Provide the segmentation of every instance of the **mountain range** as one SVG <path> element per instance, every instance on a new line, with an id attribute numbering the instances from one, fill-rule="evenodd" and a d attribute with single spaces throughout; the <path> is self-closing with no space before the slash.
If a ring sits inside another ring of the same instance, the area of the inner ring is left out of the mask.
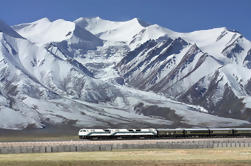
<path id="1" fill-rule="evenodd" d="M 62 19 L 51 21 L 46 17 L 33 22 L 10 26 L 0 20 L 0 128 L 18 130 L 29 128 L 45 128 L 49 126 L 62 124 L 72 126 L 88 128 L 97 127 L 101 128 L 120 127 L 124 128 L 161 127 L 165 128 L 182 127 L 216 127 L 249 126 L 251 121 L 251 42 L 236 30 L 230 30 L 224 27 L 187 33 L 176 32 L 155 24 L 149 24 L 137 18 L 127 21 L 113 21 L 105 20 L 99 17 L 91 18 L 80 18 L 74 21 L 67 21 Z"/>

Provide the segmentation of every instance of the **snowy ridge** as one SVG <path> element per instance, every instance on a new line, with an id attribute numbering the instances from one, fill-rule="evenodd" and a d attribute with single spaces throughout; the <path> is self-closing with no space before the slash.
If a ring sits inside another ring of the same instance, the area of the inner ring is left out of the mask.
<path id="1" fill-rule="evenodd" d="M 70 56 L 81 54 L 89 50 L 96 49 L 97 46 L 101 46 L 103 44 L 102 40 L 101 40 L 83 28 L 81 28 L 74 23 L 75 22 L 66 21 L 62 19 L 59 19 L 52 22 L 46 18 L 44 18 L 37 21 L 31 23 L 27 23 L 14 26 L 13 25 L 13 29 L 26 38 L 40 46 L 49 44 L 54 43 L 56 46 L 69 52 Z"/>
<path id="2" fill-rule="evenodd" d="M 45 18 L 39 20 L 32 23 L 18 25 L 13 27 L 14 30 L 31 41 L 38 44 L 45 44 L 51 42 L 59 42 L 63 40 L 66 40 L 72 37 L 72 33 L 75 29 L 75 25 L 71 22 L 65 21 L 60 19 L 52 22 L 51 23 L 49 19 Z"/>
<path id="3" fill-rule="evenodd" d="M 119 22 L 104 20 L 97 16 L 96 18 L 80 18 L 72 22 L 60 19 L 54 21 L 44 18 L 31 23 L 18 24 L 11 28 L 0 21 L 0 128 L 10 129 L 43 128 L 48 124 L 52 125 L 63 124 L 81 127 L 170 127 L 216 127 L 247 126 L 251 117 L 248 113 L 249 99 L 251 92 L 251 77 L 249 73 L 251 61 L 251 43 L 239 33 L 222 28 L 188 33 L 179 33 L 160 26 L 147 24 L 137 18 L 127 21 Z M 222 107 L 227 104 L 230 107 Z"/>
<path id="4" fill-rule="evenodd" d="M 116 42 L 122 42 L 126 43 L 131 47 L 129 48 L 134 49 L 141 44 L 151 39 L 158 39 L 158 38 L 167 34 L 172 36 L 176 33 L 166 28 L 163 28 L 157 25 L 156 24 L 152 25 L 145 23 L 139 19 L 137 18 L 132 19 L 128 21 L 118 22 L 111 21 L 107 20 L 105 20 L 99 17 L 94 17 L 96 18 L 80 18 L 74 21 L 76 24 L 88 30 L 100 38 L 104 40 L 106 40 Z"/>
<path id="5" fill-rule="evenodd" d="M 76 34 L 76 31 L 80 31 L 78 27 L 72 22 L 63 20 L 64 19 L 59 19 L 52 22 L 48 19 L 47 18 L 43 18 L 39 20 L 31 23 L 22 24 L 13 26 L 13 29 L 23 36 L 30 40 L 31 41 L 37 44 L 44 44 L 54 42 L 60 42 L 64 40 L 67 40 L 74 37 L 81 37 L 86 40 L 90 40 L 95 38 L 91 33 L 83 29 L 80 29 L 83 31 L 78 33 L 80 34 Z"/>
<path id="6" fill-rule="evenodd" d="M 120 41 L 129 42 L 133 37 L 136 34 L 143 29 L 145 25 L 144 24 L 142 25 L 140 21 L 136 18 L 133 19 L 128 21 L 120 22 L 114 22 L 106 20 L 101 19 L 100 17 L 95 17 L 97 18 L 90 18 L 92 19 L 86 18 L 80 18 L 74 21 L 75 23 L 81 27 L 85 28 L 94 34 L 99 36 L 100 38 L 105 40 Z"/>

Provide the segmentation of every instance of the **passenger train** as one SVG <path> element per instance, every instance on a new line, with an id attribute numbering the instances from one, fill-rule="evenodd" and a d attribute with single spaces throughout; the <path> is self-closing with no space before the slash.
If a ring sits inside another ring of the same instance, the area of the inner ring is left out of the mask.
<path id="1" fill-rule="evenodd" d="M 142 138 L 179 138 L 200 137 L 238 137 L 236 136 L 250 137 L 251 135 L 251 128 L 216 128 L 186 129 L 162 129 L 149 128 L 145 129 L 81 129 L 78 134 L 80 139 L 126 139 L 133 138 L 137 139 Z"/>

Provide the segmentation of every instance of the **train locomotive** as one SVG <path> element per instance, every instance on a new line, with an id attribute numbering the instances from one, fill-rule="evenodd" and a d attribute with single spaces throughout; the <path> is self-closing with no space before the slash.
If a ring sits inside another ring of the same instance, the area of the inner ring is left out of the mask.
<path id="1" fill-rule="evenodd" d="M 153 138 L 174 138 L 205 137 L 241 137 L 239 136 L 246 137 L 250 137 L 251 135 L 251 128 L 203 128 L 197 129 L 199 128 L 191 129 L 162 129 L 148 128 L 146 129 L 80 129 L 78 134 L 80 139 L 137 139 L 144 138 L 142 139 Z"/>
<path id="2" fill-rule="evenodd" d="M 110 139 L 115 138 L 119 139 L 128 138 L 153 138 L 157 136 L 157 130 L 152 128 L 148 128 L 150 129 L 81 129 L 79 132 L 79 138 L 82 139 Z"/>

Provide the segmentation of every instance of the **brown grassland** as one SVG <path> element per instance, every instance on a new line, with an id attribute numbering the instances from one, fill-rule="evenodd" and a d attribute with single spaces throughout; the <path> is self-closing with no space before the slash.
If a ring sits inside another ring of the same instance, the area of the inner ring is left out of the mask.
<path id="1" fill-rule="evenodd" d="M 223 148 L 219 149 L 169 149 L 162 150 L 158 149 L 138 150 L 125 150 L 106 152 L 84 152 L 50 153 L 18 154 L 0 154 L 0 166 L 118 166 L 163 166 L 168 165 L 183 166 L 228 166 L 251 165 L 251 148 Z"/>

